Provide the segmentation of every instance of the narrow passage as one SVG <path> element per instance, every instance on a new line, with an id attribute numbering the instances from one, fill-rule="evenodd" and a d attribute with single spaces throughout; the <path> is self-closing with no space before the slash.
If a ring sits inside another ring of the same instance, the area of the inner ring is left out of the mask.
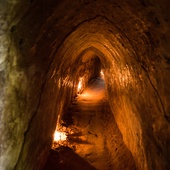
<path id="1" fill-rule="evenodd" d="M 70 141 L 75 141 L 74 145 L 75 149 L 75 152 L 83 158 L 97 169 L 102 169 L 100 170 L 108 169 L 112 169 L 111 164 L 109 158 L 108 152 L 106 148 L 105 138 L 103 124 L 104 126 L 103 117 L 104 116 L 103 109 L 103 102 L 105 94 L 104 80 L 100 78 L 99 78 L 91 82 L 88 88 L 84 90 L 84 92 L 80 95 L 77 98 L 75 105 L 73 105 L 72 110 L 73 110 L 72 117 L 74 124 L 73 129 L 76 129 L 79 133 L 80 134 L 79 138 L 80 140 L 76 142 L 73 137 Z"/>
<path id="2" fill-rule="evenodd" d="M 57 168 L 62 170 L 65 165 L 65 169 L 81 169 L 88 170 L 92 169 L 103 170 L 134 170 L 135 166 L 133 158 L 131 154 L 124 144 L 123 141 L 122 136 L 117 126 L 107 100 L 105 89 L 105 84 L 103 78 L 97 78 L 91 82 L 87 88 L 83 92 L 83 93 L 78 95 L 71 105 L 68 113 L 72 120 L 72 124 L 68 128 L 69 133 L 67 139 L 69 148 L 67 147 L 61 147 L 57 150 L 60 167 Z"/>

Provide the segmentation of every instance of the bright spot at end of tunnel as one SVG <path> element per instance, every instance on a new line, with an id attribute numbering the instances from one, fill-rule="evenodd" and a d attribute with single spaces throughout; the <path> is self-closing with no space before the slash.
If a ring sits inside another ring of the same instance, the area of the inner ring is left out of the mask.
<path id="1" fill-rule="evenodd" d="M 54 134 L 54 142 L 57 142 L 66 140 L 67 138 L 66 134 L 63 132 L 58 131 L 56 130 Z"/>

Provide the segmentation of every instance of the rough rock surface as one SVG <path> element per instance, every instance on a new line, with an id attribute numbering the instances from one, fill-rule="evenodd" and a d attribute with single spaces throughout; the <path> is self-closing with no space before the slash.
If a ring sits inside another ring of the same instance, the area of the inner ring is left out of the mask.
<path id="1" fill-rule="evenodd" d="M 130 152 L 126 147 L 123 141 L 123 139 L 115 121 L 105 94 L 104 80 L 99 77 L 97 79 L 93 79 L 85 90 L 80 94 L 76 98 L 69 107 L 67 115 L 70 115 L 70 119 L 72 122 L 65 130 L 67 133 L 67 140 L 59 143 L 55 149 L 55 151 L 51 151 L 47 162 L 44 170 L 66 169 L 84 169 L 111 170 L 118 170 L 123 169 L 130 170 L 134 170 L 136 169 L 134 161 L 132 156 Z M 80 158 L 85 161 L 81 164 Z M 69 119 L 67 119 L 67 124 L 69 124 Z M 75 166 L 76 163 L 77 168 Z"/>
<path id="2" fill-rule="evenodd" d="M 68 141 L 73 148 L 74 148 L 75 152 L 90 164 L 98 170 L 113 170 L 111 169 L 118 170 L 123 169 L 136 170 L 133 158 L 131 154 L 128 150 L 124 144 L 122 136 L 117 126 L 105 95 L 104 80 L 100 78 L 97 78 L 92 81 L 88 87 L 84 90 L 82 94 L 78 96 L 71 107 L 71 117 L 73 120 L 73 125 L 69 126 L 68 129 L 71 129 L 72 134 L 68 135 Z"/>
<path id="3" fill-rule="evenodd" d="M 63 1 L 49 0 L 17 0 L 13 1 L 7 0 L 0 0 L 0 7 L 0 116 L 0 169 L 22 169 L 26 170 L 35 169 L 41 169 L 45 163 L 49 153 L 58 115 L 63 115 L 66 111 L 71 101 L 77 92 L 77 88 L 79 77 L 84 77 L 84 84 L 87 84 L 90 78 L 97 76 L 96 72 L 101 66 L 104 70 L 108 99 L 114 118 L 123 137 L 124 143 L 131 153 L 135 161 L 137 169 L 142 170 L 160 169 L 161 170 L 170 169 L 170 148 L 169 144 L 170 140 L 170 81 L 169 77 L 170 69 L 170 23 L 169 0 L 134 0 L 133 2 L 129 0 L 120 1 L 120 0 L 109 1 L 101 0 L 67 0 Z M 94 64 L 97 56 L 102 63 Z"/>

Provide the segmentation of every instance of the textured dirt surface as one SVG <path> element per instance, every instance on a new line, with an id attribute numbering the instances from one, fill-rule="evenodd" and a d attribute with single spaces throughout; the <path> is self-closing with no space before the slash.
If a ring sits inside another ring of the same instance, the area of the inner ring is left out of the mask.
<path id="1" fill-rule="evenodd" d="M 75 161 L 81 170 L 83 168 L 88 169 L 93 167 L 98 170 L 118 170 L 127 169 L 131 170 L 135 169 L 134 161 L 131 154 L 123 143 L 122 136 L 114 120 L 113 114 L 112 114 L 107 100 L 105 94 L 104 79 L 99 78 L 94 80 L 84 92 L 78 96 L 69 109 L 69 113 L 72 118 L 73 124 L 68 127 L 69 134 L 68 135 L 68 145 L 73 149 L 69 149 L 66 147 L 61 147 L 56 150 L 56 155 L 58 154 L 59 161 L 54 162 L 54 168 L 58 163 L 60 165 L 61 169 L 69 163 L 73 170 L 75 165 Z M 51 166 L 50 160 L 54 160 L 54 151 L 52 151 L 47 164 Z"/>
<path id="2" fill-rule="evenodd" d="M 170 170 L 170 164 L 170 81 L 169 77 L 170 73 L 170 16 L 169 12 L 170 0 L 113 0 L 66 0 L 62 1 L 50 0 L 0 0 L 0 119 L 0 169 L 17 170 L 38 170 L 42 168 L 50 150 L 58 116 L 64 114 L 67 110 L 72 98 L 77 92 L 77 87 L 79 78 L 84 77 L 87 82 L 89 77 L 94 76 L 94 68 L 99 65 L 90 60 L 97 56 L 101 61 L 101 65 L 105 70 L 105 78 L 107 86 L 108 98 L 115 120 L 123 137 L 123 141 L 132 154 L 138 170 Z M 110 134 L 107 135 L 108 140 L 106 145 L 111 147 L 109 136 L 113 136 L 108 129 L 110 126 L 106 128 Z M 111 120 L 109 116 L 105 119 Z"/>

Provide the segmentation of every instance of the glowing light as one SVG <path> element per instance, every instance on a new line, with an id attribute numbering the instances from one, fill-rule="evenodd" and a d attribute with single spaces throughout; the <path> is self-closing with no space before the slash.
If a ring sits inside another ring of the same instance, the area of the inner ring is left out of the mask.
<path id="1" fill-rule="evenodd" d="M 79 93 L 82 89 L 83 82 L 83 78 L 80 78 L 78 85 L 78 91 Z"/>
<path id="2" fill-rule="evenodd" d="M 67 139 L 67 137 L 65 133 L 64 132 L 60 132 L 56 130 L 54 134 L 54 142 L 63 141 Z"/>
<path id="3" fill-rule="evenodd" d="M 104 77 L 104 74 L 102 70 L 100 72 L 101 77 Z"/>

